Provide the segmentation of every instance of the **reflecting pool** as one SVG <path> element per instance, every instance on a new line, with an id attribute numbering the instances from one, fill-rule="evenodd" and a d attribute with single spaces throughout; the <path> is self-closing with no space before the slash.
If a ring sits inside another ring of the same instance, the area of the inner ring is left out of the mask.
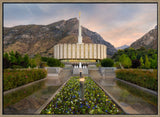
<path id="1" fill-rule="evenodd" d="M 45 79 L 28 86 L 27 86 L 3 95 L 3 113 L 6 114 L 33 114 L 54 94 L 61 85 L 60 83 L 61 82 L 56 79 Z"/>
<path id="2" fill-rule="evenodd" d="M 138 88 L 136 88 L 125 83 L 116 79 L 103 79 L 99 80 L 95 80 L 100 84 L 101 84 L 103 88 L 109 92 L 120 104 L 120 105 L 126 109 L 126 111 L 131 112 L 128 114 L 157 114 L 158 112 L 158 108 L 157 104 L 158 102 L 158 96 L 156 95 L 151 94 L 145 91 L 143 91 Z"/>

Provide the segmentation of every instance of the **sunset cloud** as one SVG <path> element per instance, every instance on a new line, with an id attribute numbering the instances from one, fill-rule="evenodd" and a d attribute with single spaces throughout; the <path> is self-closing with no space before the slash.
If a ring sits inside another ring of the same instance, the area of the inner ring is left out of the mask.
<path id="1" fill-rule="evenodd" d="M 78 12 L 81 11 L 82 16 L 82 25 L 92 31 L 99 33 L 104 39 L 112 44 L 116 47 L 121 46 L 125 44 L 129 45 L 133 42 L 138 39 L 150 30 L 154 28 L 157 24 L 157 4 L 153 3 L 148 4 L 146 3 L 141 3 L 119 4 L 115 3 L 109 4 L 110 3 L 103 4 L 105 3 L 93 4 L 67 4 L 60 4 L 56 3 L 52 4 L 47 3 L 45 4 L 38 4 L 34 3 L 30 4 L 13 4 L 9 3 L 11 4 L 4 4 L 3 8 L 4 16 L 3 22 L 5 27 L 10 27 L 18 25 L 37 24 L 45 25 L 61 20 L 66 20 L 74 17 L 78 17 Z"/>

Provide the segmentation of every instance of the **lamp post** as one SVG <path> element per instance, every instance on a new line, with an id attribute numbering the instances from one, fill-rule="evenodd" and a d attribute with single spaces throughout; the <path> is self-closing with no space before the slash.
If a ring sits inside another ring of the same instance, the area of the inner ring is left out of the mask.
<path id="1" fill-rule="evenodd" d="M 81 78 L 79 79 L 80 83 L 80 97 L 83 101 L 84 99 L 84 84 L 85 78 Z"/>

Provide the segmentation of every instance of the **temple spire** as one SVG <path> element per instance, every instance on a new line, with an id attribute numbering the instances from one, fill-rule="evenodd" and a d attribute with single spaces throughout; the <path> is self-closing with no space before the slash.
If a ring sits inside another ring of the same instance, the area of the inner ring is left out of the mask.
<path id="1" fill-rule="evenodd" d="M 81 44 L 82 42 L 82 38 L 81 29 L 81 25 L 80 20 L 81 12 L 79 12 L 79 31 L 78 40 L 78 44 Z"/>

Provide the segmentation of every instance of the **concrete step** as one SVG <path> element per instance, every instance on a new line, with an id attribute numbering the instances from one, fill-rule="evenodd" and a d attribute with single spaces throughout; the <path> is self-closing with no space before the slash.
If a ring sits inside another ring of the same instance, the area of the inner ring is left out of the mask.
<path id="1" fill-rule="evenodd" d="M 47 76 L 51 77 L 49 76 L 58 76 L 58 74 L 55 74 L 51 73 L 53 74 L 49 73 Z"/>

